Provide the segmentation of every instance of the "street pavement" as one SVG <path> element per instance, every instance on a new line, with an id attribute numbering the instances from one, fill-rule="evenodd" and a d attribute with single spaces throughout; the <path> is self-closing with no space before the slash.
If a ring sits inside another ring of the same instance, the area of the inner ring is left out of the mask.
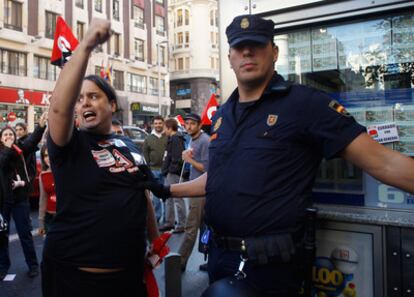
<path id="1" fill-rule="evenodd" d="M 8 273 L 17 275 L 13 281 L 6 281 L 0 282 L 0 297 L 42 297 L 41 293 L 40 276 L 32 279 L 26 275 L 28 269 L 26 264 L 24 258 L 20 243 L 17 236 L 13 222 L 10 230 L 11 232 L 9 248 L 12 265 Z M 189 260 L 186 271 L 182 275 L 182 297 L 199 297 L 208 285 L 208 278 L 207 273 L 199 270 L 199 265 L 204 263 L 204 256 L 196 251 L 196 246 Z M 43 246 L 43 238 L 37 234 L 37 230 L 38 226 L 37 211 L 33 209 L 31 216 L 33 221 L 35 245 L 39 261 L 41 258 L 41 254 Z M 154 271 L 155 273 L 162 297 L 166 296 L 164 288 L 164 264 Z M 173 234 L 168 243 L 172 252 L 177 252 L 184 234 Z"/>

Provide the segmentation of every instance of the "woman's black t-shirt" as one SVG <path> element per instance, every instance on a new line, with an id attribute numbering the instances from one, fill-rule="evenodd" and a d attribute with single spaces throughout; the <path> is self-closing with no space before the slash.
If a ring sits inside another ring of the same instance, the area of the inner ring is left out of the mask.
<path id="1" fill-rule="evenodd" d="M 146 211 L 146 201 L 144 191 L 136 187 L 137 183 L 142 177 L 137 166 L 143 161 L 132 141 L 127 137 L 111 135 L 97 135 L 75 129 L 70 143 L 63 147 L 56 145 L 48 136 L 48 150 L 50 157 L 52 170 L 55 178 L 57 198 L 57 214 L 50 230 L 47 235 L 44 250 L 44 256 L 66 264 L 80 267 L 117 268 L 139 265 L 143 262 L 145 249 Z"/>

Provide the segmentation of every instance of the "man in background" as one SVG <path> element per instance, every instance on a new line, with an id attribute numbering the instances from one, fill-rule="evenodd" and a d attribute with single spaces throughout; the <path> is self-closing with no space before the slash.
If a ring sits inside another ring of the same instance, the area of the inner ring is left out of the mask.
<path id="1" fill-rule="evenodd" d="M 33 190 L 33 182 L 35 178 L 37 172 L 36 161 L 36 157 L 35 152 L 28 154 L 25 160 L 28 175 L 30 184 L 29 187 L 29 192 L 30 194 Z M 22 146 L 24 142 L 25 142 L 29 135 L 26 123 L 20 122 L 15 125 L 15 130 L 17 139 L 17 143 Z"/>
<path id="2" fill-rule="evenodd" d="M 190 147 L 182 153 L 182 157 L 185 163 L 191 164 L 189 180 L 192 180 L 200 176 L 207 171 L 208 165 L 208 156 L 209 136 L 201 130 L 202 125 L 200 116 L 192 113 L 185 116 L 185 127 L 191 138 Z M 184 230 L 184 238 L 178 251 L 181 256 L 181 270 L 185 271 L 187 263 L 193 249 L 203 216 L 203 212 L 205 201 L 205 197 L 200 197 L 195 199 L 189 199 L 189 209 Z"/>
<path id="3" fill-rule="evenodd" d="M 164 153 L 166 149 L 168 138 L 164 132 L 164 118 L 160 115 L 158 115 L 153 118 L 153 128 L 150 135 L 147 136 L 144 142 L 143 147 L 143 152 L 146 163 L 147 163 L 156 179 L 161 183 L 164 183 L 163 177 L 161 174 L 161 168 L 162 166 Z M 162 215 L 162 204 L 160 199 L 154 195 L 153 196 L 152 202 L 155 210 L 157 221 L 160 222 Z"/>
<path id="4" fill-rule="evenodd" d="M 182 153 L 184 151 L 185 143 L 183 135 L 177 131 L 178 129 L 178 123 L 175 119 L 171 118 L 165 121 L 165 132 L 168 137 L 167 147 L 164 156 L 162 168 L 162 175 L 166 177 L 164 184 L 167 185 L 179 183 L 181 178 L 183 166 Z M 165 231 L 173 229 L 175 233 L 180 233 L 184 232 L 184 228 L 186 217 L 185 203 L 183 199 L 177 199 L 168 199 L 165 203 L 165 223 L 158 229 L 161 231 Z M 177 217 L 175 217 L 175 207 L 177 210 Z M 176 221 L 176 227 L 173 226 Z"/>
<path id="5" fill-rule="evenodd" d="M 115 119 L 113 119 L 112 122 L 112 131 L 116 134 L 120 135 L 124 135 L 124 133 L 121 122 L 119 120 Z"/>

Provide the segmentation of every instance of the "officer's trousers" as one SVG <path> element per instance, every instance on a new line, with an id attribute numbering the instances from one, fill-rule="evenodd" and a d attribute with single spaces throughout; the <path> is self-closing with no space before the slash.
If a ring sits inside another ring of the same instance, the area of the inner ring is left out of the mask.
<path id="1" fill-rule="evenodd" d="M 303 261 L 300 256 L 295 256 L 289 263 L 271 263 L 264 265 L 255 265 L 247 261 L 243 271 L 247 274 L 245 281 L 258 292 L 260 296 L 267 297 L 297 297 L 302 280 L 301 271 L 303 271 Z M 238 270 L 241 259 L 239 252 L 227 251 L 218 247 L 212 242 L 209 246 L 208 269 L 210 283 L 226 277 L 233 276 Z"/>

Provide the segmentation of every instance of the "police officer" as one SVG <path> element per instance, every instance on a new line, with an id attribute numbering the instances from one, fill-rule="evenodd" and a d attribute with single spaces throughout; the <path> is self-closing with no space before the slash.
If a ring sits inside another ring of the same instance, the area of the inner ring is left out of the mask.
<path id="1" fill-rule="evenodd" d="M 274 71 L 274 64 L 278 57 L 278 47 L 273 43 L 274 23 L 254 15 L 243 15 L 235 18 L 226 30 L 230 48 L 228 58 L 237 79 L 237 88 L 214 116 L 209 151 L 209 172 L 190 182 L 163 187 L 149 179 L 142 186 L 156 192 L 161 196 L 185 197 L 206 195 L 205 220 L 211 229 L 208 269 L 210 282 L 236 275 L 262 296 L 296 296 L 301 282 L 301 247 L 304 235 L 305 213 L 317 171 L 322 158 L 331 159 L 339 156 L 350 161 L 381 181 L 414 193 L 414 160 L 387 148 L 374 141 L 346 110 L 343 106 L 322 92 L 304 86 L 290 84 Z"/>

